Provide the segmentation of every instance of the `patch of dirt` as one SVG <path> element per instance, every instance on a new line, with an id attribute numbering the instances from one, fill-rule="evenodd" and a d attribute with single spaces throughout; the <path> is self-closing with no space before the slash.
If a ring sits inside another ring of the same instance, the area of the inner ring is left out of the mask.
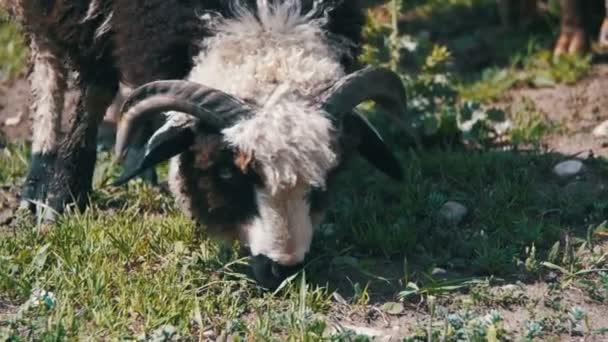
<path id="1" fill-rule="evenodd" d="M 551 288 L 551 283 L 539 282 L 487 286 L 460 293 L 456 292 L 437 296 L 434 318 L 432 322 L 434 331 L 444 331 L 446 314 L 463 314 L 466 310 L 474 320 L 483 320 L 493 311 L 498 312 L 502 318 L 501 326 L 509 337 L 514 341 L 524 337 L 530 322 L 537 322 L 543 326 L 542 340 L 569 341 L 600 341 L 608 341 L 608 332 L 601 334 L 600 330 L 608 328 L 608 304 L 590 299 L 588 294 L 575 287 L 560 289 Z M 403 264 L 382 260 L 368 259 L 364 262 L 374 266 L 364 268 L 371 271 L 362 271 L 355 258 L 347 257 L 336 261 L 324 263 L 325 269 L 311 273 L 324 280 L 317 285 L 329 285 L 330 292 L 334 293 L 331 309 L 325 314 L 324 318 L 335 332 L 348 330 L 371 337 L 378 341 L 402 341 L 404 336 L 412 336 L 428 331 L 430 314 L 427 302 L 408 301 L 399 314 L 389 314 L 383 310 L 383 305 L 388 302 L 398 302 L 397 293 L 405 287 L 399 280 L 403 273 Z M 588 317 L 589 326 L 574 331 L 568 315 L 575 308 L 580 308 Z M 353 289 L 357 282 L 362 290 L 367 284 L 368 304 L 353 304 L 358 298 Z M 445 270 L 442 279 L 466 279 L 468 275 Z M 608 253 L 608 240 L 604 240 L 597 248 L 599 254 Z M 581 330 L 584 336 L 580 336 Z"/>
<path id="2" fill-rule="evenodd" d="M 0 83 L 0 144 L 4 139 L 4 143 L 24 143 L 31 142 L 31 129 L 32 119 L 30 115 L 29 104 L 29 86 L 28 81 L 24 78 L 19 78 Z M 70 115 L 66 113 L 73 113 L 77 104 L 79 94 L 75 91 L 68 91 L 65 96 L 63 116 L 62 117 L 62 130 L 64 134 L 69 124 Z"/>
<path id="3" fill-rule="evenodd" d="M 358 284 L 361 290 L 368 286 L 369 301 L 373 304 L 382 303 L 392 300 L 395 293 L 402 288 L 398 281 L 402 277 L 404 268 L 403 263 L 379 258 L 364 258 L 360 259 L 351 256 L 347 257 L 336 258 L 332 261 L 322 262 L 322 266 L 312 267 L 314 278 L 310 280 L 320 286 L 327 286 L 330 291 L 337 291 L 342 297 L 349 298 L 355 296 L 355 284 Z"/>
<path id="4" fill-rule="evenodd" d="M 2 233 L 3 227 L 8 227 L 14 218 L 17 209 L 19 204 L 19 200 L 16 195 L 17 190 L 11 187 L 0 187 L 0 231 Z"/>
<path id="5" fill-rule="evenodd" d="M 578 331 L 571 331 L 567 313 L 574 308 L 580 308 L 587 314 L 589 327 L 581 327 L 585 341 L 608 341 L 608 335 L 597 332 L 608 327 L 608 308 L 605 304 L 592 301 L 577 289 L 568 289 L 561 291 L 551 291 L 546 283 L 536 283 L 526 285 L 519 284 L 490 289 L 499 291 L 503 288 L 515 289 L 524 296 L 519 303 L 512 305 L 486 305 L 472 302 L 469 295 L 453 295 L 448 298 L 439 299 L 435 309 L 437 318 L 442 313 L 459 313 L 466 307 L 477 319 L 482 319 L 494 310 L 502 316 L 502 326 L 510 337 L 516 339 L 525 336 L 525 326 L 530 321 L 543 322 L 545 327 L 543 339 L 552 338 L 562 341 L 584 340 Z M 347 329 L 376 338 L 381 341 L 400 341 L 405 336 L 411 336 L 428 329 L 430 315 L 426 304 L 406 307 L 401 314 L 391 315 L 384 312 L 380 306 L 365 306 L 359 307 L 336 303 L 328 314 L 333 329 Z M 442 319 L 433 319 L 434 330 L 442 330 L 445 323 Z"/>
<path id="6" fill-rule="evenodd" d="M 531 88 L 522 88 L 509 91 L 496 105 L 503 108 L 510 108 L 515 111 L 526 99 L 532 101 L 536 109 L 542 112 L 551 123 L 558 126 L 557 132 L 550 134 L 543 139 L 543 143 L 552 151 L 568 155 L 592 151 L 595 155 L 608 156 L 608 137 L 602 138 L 595 137 L 592 132 L 599 124 L 608 119 L 608 65 L 597 64 L 593 66 L 588 76 L 573 85 L 558 85 L 554 87 L 537 89 Z"/>
<path id="7" fill-rule="evenodd" d="M 16 79 L 16 80 L 0 84 L 0 136 L 4 136 L 5 142 L 23 142 L 30 138 L 30 121 L 28 118 L 28 99 L 29 87 L 27 81 L 23 79 Z"/>
<path id="8" fill-rule="evenodd" d="M 10 320 L 14 315 L 16 312 L 17 314 L 18 307 L 4 300 L 0 297 L 0 329 L 2 326 L 2 322 Z"/>

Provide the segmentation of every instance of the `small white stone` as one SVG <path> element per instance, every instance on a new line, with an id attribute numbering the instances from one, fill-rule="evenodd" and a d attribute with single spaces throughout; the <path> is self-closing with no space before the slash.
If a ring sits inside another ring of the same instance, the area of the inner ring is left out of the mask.
<path id="1" fill-rule="evenodd" d="M 579 174 L 583 171 L 584 167 L 583 161 L 575 160 L 569 160 L 558 163 L 554 168 L 553 171 L 558 177 L 563 178 L 567 178 L 575 176 Z"/>
<path id="2" fill-rule="evenodd" d="M 600 138 L 604 137 L 608 137 L 608 119 L 597 126 L 592 132 L 592 134 L 596 137 Z"/>
<path id="3" fill-rule="evenodd" d="M 215 340 L 217 338 L 217 334 L 212 330 L 208 330 L 204 332 L 203 331 L 202 336 L 205 338 Z"/>
<path id="4" fill-rule="evenodd" d="M 400 314 L 404 311 L 404 307 L 402 303 L 398 302 L 386 302 L 388 303 L 384 303 L 381 307 L 382 311 L 390 315 L 398 315 Z"/>
<path id="5" fill-rule="evenodd" d="M 348 324 L 340 324 L 343 329 L 351 331 L 358 335 L 360 335 L 376 340 L 380 339 L 385 341 L 388 336 L 381 330 L 373 328 L 361 326 L 357 326 Z"/>
<path id="6" fill-rule="evenodd" d="M 468 208 L 462 204 L 454 201 L 447 201 L 440 210 L 439 214 L 446 220 L 451 223 L 456 224 L 460 223 L 465 217 L 468 213 Z"/>
<path id="7" fill-rule="evenodd" d="M 447 275 L 448 272 L 445 269 L 437 267 L 438 268 L 434 268 L 431 273 L 432 276 L 443 276 Z"/>
<path id="8" fill-rule="evenodd" d="M 348 303 L 341 294 L 337 293 L 339 292 L 334 292 L 332 296 L 336 301 L 337 302 L 343 305 L 348 305 Z"/>
<path id="9" fill-rule="evenodd" d="M 15 116 L 7 118 L 4 123 L 7 127 L 17 126 L 19 124 L 23 121 L 24 117 L 23 113 L 22 113 Z"/>

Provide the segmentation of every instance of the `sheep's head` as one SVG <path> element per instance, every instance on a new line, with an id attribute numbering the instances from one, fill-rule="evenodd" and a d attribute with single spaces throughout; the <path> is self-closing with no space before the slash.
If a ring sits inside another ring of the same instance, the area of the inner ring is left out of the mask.
<path id="1" fill-rule="evenodd" d="M 405 91 L 399 77 L 391 71 L 370 67 L 345 77 L 314 99 L 307 99 L 306 109 L 326 116 L 332 135 L 327 147 L 322 143 L 316 144 L 315 137 L 305 137 L 310 143 L 305 150 L 306 157 L 283 154 L 279 148 L 274 155 L 258 155 L 255 147 L 259 139 L 264 140 L 264 127 L 259 127 L 253 135 L 243 135 L 254 140 L 242 145 L 226 138 L 239 129 L 239 124 L 255 118 L 259 113 L 273 109 L 272 105 L 262 108 L 215 89 L 187 81 L 156 81 L 136 89 L 123 105 L 123 118 L 118 127 L 116 153 L 121 157 L 133 142 L 139 128 L 159 112 L 170 111 L 178 112 L 147 141 L 144 155 L 136 169 L 127 171 L 118 183 L 124 183 L 146 169 L 172 158 L 172 173 L 179 183 L 172 192 L 182 192 L 188 209 L 197 221 L 213 232 L 239 239 L 257 261 L 254 270 L 257 278 L 264 285 L 273 286 L 283 279 L 293 267 L 303 262 L 312 240 L 313 228 L 322 218 L 325 207 L 328 182 L 346 156 L 355 151 L 384 173 L 396 179 L 402 178 L 400 165 L 380 136 L 373 128 L 354 108 L 363 102 L 371 99 L 398 117 L 405 115 Z M 290 132 L 279 138 L 288 147 L 290 143 Z M 311 122 L 286 123 L 287 132 L 292 125 L 307 125 Z M 289 159 L 290 169 L 285 172 L 284 159 Z"/>

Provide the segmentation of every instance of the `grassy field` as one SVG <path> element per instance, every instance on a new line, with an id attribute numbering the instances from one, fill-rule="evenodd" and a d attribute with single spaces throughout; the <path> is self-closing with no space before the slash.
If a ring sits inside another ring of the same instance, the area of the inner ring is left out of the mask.
<path id="1" fill-rule="evenodd" d="M 340 179 L 329 217 L 316 234 L 308 266 L 272 294 L 258 287 L 248 275 L 248 260 L 239 255 L 237 245 L 223 244 L 194 235 L 194 227 L 177 209 L 165 191 L 136 182 L 119 189 L 109 186 L 120 170 L 107 152 L 101 152 L 89 211 L 67 213 L 52 227 L 39 224 L 25 212 L 1 215 L 11 209 L 27 165 L 28 147 L 12 143 L 0 150 L 0 341 L 125 340 L 364 341 L 391 337 L 396 341 L 531 341 L 608 340 L 608 164 L 601 155 L 584 158 L 584 171 L 569 179 L 554 175 L 554 165 L 574 157 L 543 148 L 546 136 L 569 136 L 563 124 L 550 121 L 534 102 L 516 111 L 498 106 L 504 95 L 519 88 L 549 88 L 581 82 L 594 66 L 589 55 L 552 60 L 549 56 L 556 18 L 550 10 L 532 28 L 507 30 L 496 28 L 497 14 L 490 0 L 407 1 L 401 12 L 404 25 L 390 25 L 391 11 L 377 8 L 370 16 L 363 62 L 392 66 L 402 74 L 419 131 L 424 134 L 425 149 L 415 151 L 376 109 L 368 108 L 371 118 L 396 148 L 405 170 L 405 181 L 395 184 L 358 159 Z M 0 43 L 17 47 L 11 53 L 0 52 L 0 70 L 11 77 L 18 77 L 24 54 L 16 28 L 0 22 Z M 443 215 L 446 202 L 463 204 L 468 213 L 456 221 Z M 505 36 L 500 50 L 489 44 Z M 453 20 L 455 15 L 476 20 Z M 471 65 L 473 51 L 478 61 Z"/>

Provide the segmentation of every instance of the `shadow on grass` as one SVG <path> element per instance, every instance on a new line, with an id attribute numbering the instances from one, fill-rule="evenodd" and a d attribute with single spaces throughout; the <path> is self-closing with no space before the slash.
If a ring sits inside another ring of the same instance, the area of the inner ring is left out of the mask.
<path id="1" fill-rule="evenodd" d="M 565 179 L 554 175 L 552 167 L 572 156 L 534 151 L 527 152 L 452 150 L 429 149 L 419 153 L 405 153 L 400 156 L 405 168 L 406 180 L 401 184 L 393 182 L 360 161 L 356 161 L 341 178 L 337 187 L 331 212 L 315 239 L 313 257 L 307 272 L 318 284 L 337 291 L 344 297 L 355 301 L 362 296 L 368 296 L 371 303 L 382 303 L 393 298 L 411 282 L 428 289 L 441 291 L 442 286 L 459 285 L 467 280 L 488 278 L 525 281 L 541 280 L 551 270 L 528 266 L 531 257 L 536 263 L 547 260 L 551 248 L 559 241 L 588 241 L 591 231 L 602 223 L 608 215 L 607 163 L 590 157 L 584 160 L 585 169 L 580 175 Z M 449 222 L 438 214 L 446 201 L 456 201 L 469 208 L 466 217 L 459 223 Z"/>

